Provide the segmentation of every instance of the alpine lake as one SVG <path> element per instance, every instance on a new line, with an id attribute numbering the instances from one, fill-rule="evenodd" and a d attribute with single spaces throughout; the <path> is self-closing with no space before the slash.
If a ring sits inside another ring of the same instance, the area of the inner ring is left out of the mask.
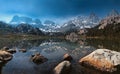
<path id="1" fill-rule="evenodd" d="M 57 38 L 41 38 L 37 39 L 29 39 L 31 40 L 21 39 L 14 40 L 6 39 L 0 39 L 0 48 L 3 48 L 5 46 L 9 47 L 11 49 L 16 49 L 17 51 L 17 52 L 13 54 L 13 58 L 9 61 L 6 63 L 0 63 L 0 74 L 52 74 L 52 71 L 56 65 L 60 63 L 63 59 L 63 55 L 66 53 L 70 54 L 71 55 L 73 59 L 72 64 L 72 68 L 70 74 L 120 74 L 120 70 L 119 68 L 116 72 L 110 73 L 101 72 L 97 70 L 91 68 L 87 68 L 82 66 L 78 63 L 79 59 L 87 55 L 93 51 L 100 48 L 104 48 L 117 51 L 120 52 L 120 40 L 116 40 L 98 39 L 86 39 L 74 41 L 70 41 L 65 39 Z M 31 61 L 31 55 L 35 54 L 35 53 L 39 52 L 42 55 L 48 59 L 49 60 L 45 62 L 40 64 L 36 64 Z M 24 52 L 20 52 L 19 50 L 21 49 L 25 49 L 28 51 Z"/>

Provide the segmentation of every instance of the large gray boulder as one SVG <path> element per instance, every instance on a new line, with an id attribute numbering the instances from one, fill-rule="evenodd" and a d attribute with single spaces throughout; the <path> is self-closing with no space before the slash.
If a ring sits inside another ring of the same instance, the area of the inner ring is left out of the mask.
<path id="1" fill-rule="evenodd" d="M 13 57 L 11 53 L 4 51 L 0 50 L 0 62 L 3 62 L 11 60 L 12 58 Z"/>
<path id="2" fill-rule="evenodd" d="M 107 71 L 111 72 L 116 70 L 116 68 L 115 67 L 119 65 L 120 65 L 120 52 L 113 51 L 106 49 L 98 49 L 94 51 L 90 54 L 86 56 L 81 59 L 80 59 L 79 63 L 81 63 L 83 65 L 91 66 L 95 68 L 103 71 Z"/>
<path id="3" fill-rule="evenodd" d="M 64 61 L 60 63 L 54 68 L 54 74 L 69 74 L 70 73 L 71 63 L 68 61 Z"/>

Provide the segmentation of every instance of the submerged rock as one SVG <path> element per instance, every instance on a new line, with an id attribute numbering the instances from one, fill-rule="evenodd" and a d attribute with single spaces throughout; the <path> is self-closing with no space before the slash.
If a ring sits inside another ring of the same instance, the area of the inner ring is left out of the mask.
<path id="1" fill-rule="evenodd" d="M 24 49 L 21 49 L 18 51 L 22 52 L 26 52 L 28 50 Z"/>
<path id="2" fill-rule="evenodd" d="M 63 60 L 71 61 L 73 58 L 71 57 L 72 56 L 66 53 L 63 57 Z"/>
<path id="3" fill-rule="evenodd" d="M 33 57 L 31 58 L 34 63 L 39 64 L 46 62 L 48 59 L 41 55 L 39 54 L 41 53 L 35 53 L 37 54 L 31 56 Z"/>
<path id="4" fill-rule="evenodd" d="M 69 74 L 70 72 L 71 67 L 71 63 L 68 61 L 64 61 L 60 63 L 54 68 L 54 74 Z"/>
<path id="5" fill-rule="evenodd" d="M 116 70 L 116 68 L 115 67 L 119 65 L 120 65 L 120 52 L 113 51 L 106 49 L 98 49 L 94 51 L 90 54 L 86 56 L 81 59 L 80 59 L 79 63 L 81 63 L 83 65 L 90 66 L 102 71 L 106 71 L 111 72 Z"/>
<path id="6" fill-rule="evenodd" d="M 12 53 L 16 53 L 16 49 L 11 49 L 7 50 L 7 52 Z"/>
<path id="7" fill-rule="evenodd" d="M 1 50 L 5 51 L 9 50 L 9 48 L 5 46 L 5 48 L 4 46 Z"/>
<path id="8" fill-rule="evenodd" d="M 12 54 L 8 53 L 10 52 L 2 51 L 0 49 L 0 62 L 8 61 L 12 59 L 13 55 L 12 57 Z"/>

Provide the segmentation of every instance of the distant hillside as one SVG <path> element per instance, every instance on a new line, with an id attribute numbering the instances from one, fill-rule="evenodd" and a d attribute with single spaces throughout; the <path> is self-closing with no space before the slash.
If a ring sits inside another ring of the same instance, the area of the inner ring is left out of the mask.
<path id="1" fill-rule="evenodd" d="M 111 16 L 109 17 L 108 17 L 104 19 L 100 22 L 98 26 L 94 27 L 95 28 L 88 29 L 87 36 L 99 36 L 112 37 L 120 37 L 120 16 Z"/>
<path id="2" fill-rule="evenodd" d="M 0 34 L 4 34 L 13 33 L 14 32 L 14 28 L 11 26 L 5 23 L 0 21 Z"/>
<path id="3" fill-rule="evenodd" d="M 19 33 L 31 34 L 36 35 L 44 35 L 42 31 L 40 30 L 38 29 L 40 28 L 35 28 L 28 24 L 19 24 L 16 28 L 15 26 L 15 30 L 18 34 Z"/>
<path id="4" fill-rule="evenodd" d="M 40 30 L 39 29 L 39 28 L 32 27 L 31 25 L 27 24 L 20 24 L 16 26 L 12 26 L 6 23 L 2 22 L 0 22 L 0 34 L 19 34 L 17 33 L 22 34 L 26 34 L 39 35 L 44 35 L 44 33 Z"/>

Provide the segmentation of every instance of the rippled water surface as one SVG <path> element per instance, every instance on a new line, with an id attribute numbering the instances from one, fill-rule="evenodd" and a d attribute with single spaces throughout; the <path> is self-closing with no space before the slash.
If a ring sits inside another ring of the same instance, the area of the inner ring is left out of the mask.
<path id="1" fill-rule="evenodd" d="M 91 39 L 85 40 L 80 40 L 75 42 L 71 42 L 63 39 L 47 39 L 29 40 L 10 40 L 0 39 L 0 48 L 7 46 L 11 48 L 12 49 L 17 49 L 17 52 L 13 54 L 13 59 L 8 62 L 4 64 L 0 64 L 0 73 L 3 74 L 48 74 L 52 73 L 53 68 L 60 62 L 62 61 L 62 58 L 65 53 L 69 53 L 73 58 L 72 64 L 73 68 L 72 70 L 71 68 L 71 74 L 104 74 L 101 72 L 99 72 L 93 69 L 85 68 L 78 64 L 79 59 L 90 53 L 96 49 L 99 48 L 105 48 L 117 51 L 119 52 L 120 50 L 120 41 L 104 40 Z M 30 58 L 31 56 L 32 55 L 36 53 L 37 52 L 38 52 L 47 58 L 48 58 L 48 61 L 38 65 L 38 64 L 33 63 Z M 19 52 L 20 49 L 27 49 L 27 52 L 23 53 L 24 52 Z M 118 74 L 120 73 L 119 69 L 117 72 L 113 73 L 114 74 Z"/>

